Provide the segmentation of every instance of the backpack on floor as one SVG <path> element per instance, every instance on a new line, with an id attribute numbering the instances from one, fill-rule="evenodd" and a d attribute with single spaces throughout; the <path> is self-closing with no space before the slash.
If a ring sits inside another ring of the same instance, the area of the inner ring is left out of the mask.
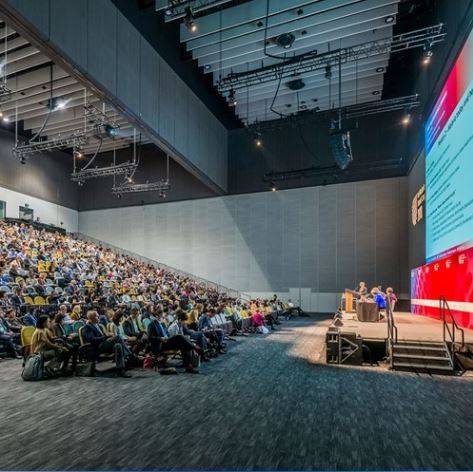
<path id="1" fill-rule="evenodd" d="M 44 360 L 42 354 L 37 354 L 29 357 L 26 361 L 21 376 L 24 381 L 38 381 L 43 379 L 44 375 Z"/>
<path id="2" fill-rule="evenodd" d="M 194 369 L 198 369 L 200 365 L 200 357 L 196 351 L 194 350 L 193 349 L 190 353 L 190 361 L 191 365 Z"/>

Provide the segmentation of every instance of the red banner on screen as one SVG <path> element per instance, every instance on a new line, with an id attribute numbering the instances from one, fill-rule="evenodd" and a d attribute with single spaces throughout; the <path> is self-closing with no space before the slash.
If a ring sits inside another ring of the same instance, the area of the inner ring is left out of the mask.
<path id="1" fill-rule="evenodd" d="M 446 297 L 456 321 L 460 326 L 473 329 L 473 246 L 466 249 L 461 248 L 455 253 L 434 261 L 411 271 L 411 309 L 412 313 L 436 318 L 440 318 L 439 303 L 439 296 Z"/>

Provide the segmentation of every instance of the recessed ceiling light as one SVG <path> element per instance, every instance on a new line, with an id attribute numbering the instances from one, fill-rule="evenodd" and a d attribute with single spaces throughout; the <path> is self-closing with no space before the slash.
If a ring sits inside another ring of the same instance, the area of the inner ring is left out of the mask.
<path id="1" fill-rule="evenodd" d="M 389 24 L 393 22 L 394 22 L 395 18 L 394 15 L 390 15 L 385 18 L 385 23 Z"/>
<path id="2" fill-rule="evenodd" d="M 384 72 L 384 67 L 378 67 L 377 69 L 376 67 L 376 72 L 380 73 L 383 72 Z"/>
<path id="3" fill-rule="evenodd" d="M 378 90 L 376 90 L 372 92 L 372 95 L 379 95 L 380 93 L 380 91 Z"/>
<path id="4" fill-rule="evenodd" d="M 263 26 L 263 22 L 261 20 L 256 23 L 257 27 L 262 27 Z"/>
<path id="5" fill-rule="evenodd" d="M 208 64 L 204 66 L 205 71 L 206 70 L 210 70 L 211 68 L 212 67 Z"/>
<path id="6" fill-rule="evenodd" d="M 312 101 L 314 102 L 318 102 L 318 98 L 313 98 Z"/>

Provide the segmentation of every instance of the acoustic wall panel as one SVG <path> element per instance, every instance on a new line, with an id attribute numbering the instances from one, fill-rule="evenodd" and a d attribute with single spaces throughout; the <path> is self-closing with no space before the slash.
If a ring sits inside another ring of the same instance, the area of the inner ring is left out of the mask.
<path id="1" fill-rule="evenodd" d="M 116 53 L 117 59 L 117 96 L 129 109 L 140 110 L 140 60 L 141 56 L 140 51 L 140 40 L 141 36 L 121 12 L 117 12 L 117 49 Z"/>
<path id="2" fill-rule="evenodd" d="M 88 67 L 88 73 L 104 87 L 110 94 L 116 95 L 117 89 L 117 60 L 117 25 L 118 11 L 114 5 L 108 0 L 88 0 L 88 27 L 87 31 L 88 35 L 88 57 L 87 61 Z M 73 29 L 74 25 L 69 23 L 69 27 Z"/>
<path id="3" fill-rule="evenodd" d="M 175 102 L 173 107 L 175 112 L 175 133 L 174 137 L 177 150 L 186 156 L 188 154 L 187 137 L 189 130 L 189 126 L 182 126 L 182 124 L 187 122 L 188 118 L 188 105 L 189 95 L 186 91 L 187 86 L 181 79 L 177 78 L 174 85 L 176 86 L 174 98 Z"/>
<path id="4" fill-rule="evenodd" d="M 50 29 L 50 0 L 9 0 L 8 3 L 12 6 L 29 22 L 34 25 L 45 38 L 49 39 Z"/>
<path id="5" fill-rule="evenodd" d="M 175 93 L 175 76 L 170 66 L 164 61 L 160 61 L 159 101 L 160 104 L 158 109 L 159 113 L 159 133 L 165 140 L 171 143 L 174 143 L 174 128 L 175 124 L 174 117 Z M 179 123 L 178 126 L 183 126 L 185 123 Z"/>
<path id="6" fill-rule="evenodd" d="M 142 38 L 140 38 L 140 117 L 150 128 L 159 129 L 159 101 L 160 59 L 156 52 L 147 41 Z"/>
<path id="7" fill-rule="evenodd" d="M 79 229 L 91 236 L 136 252 L 140 247 L 143 255 L 198 276 L 245 292 L 260 293 L 299 293 L 300 288 L 318 295 L 313 297 L 304 292 L 304 302 L 319 306 L 320 311 L 326 311 L 330 304 L 338 303 L 341 292 L 363 280 L 369 285 L 391 285 L 398 292 L 407 285 L 408 277 L 407 264 L 402 262 L 407 257 L 407 240 L 399 238 L 399 234 L 407 232 L 407 215 L 403 193 L 407 190 L 405 178 L 390 179 L 272 192 L 232 196 L 118 209 L 79 212 Z M 121 230 L 114 224 L 114 220 L 121 221 Z"/>
<path id="8" fill-rule="evenodd" d="M 88 1 L 66 0 L 50 0 L 50 40 L 58 45 L 68 58 L 73 58 L 82 68 L 87 69 L 87 33 L 88 29 L 87 16 Z M 75 22 L 75 28 L 71 29 L 70 24 Z M 38 4 L 43 2 L 34 2 Z"/>

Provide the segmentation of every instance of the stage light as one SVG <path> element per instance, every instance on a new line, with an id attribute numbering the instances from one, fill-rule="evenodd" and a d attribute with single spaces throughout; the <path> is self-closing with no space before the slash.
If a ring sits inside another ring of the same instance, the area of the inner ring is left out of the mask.
<path id="1" fill-rule="evenodd" d="M 278 189 L 277 188 L 274 182 L 271 182 L 270 185 L 270 189 L 273 193 L 274 192 Z"/>
<path id="2" fill-rule="evenodd" d="M 385 18 L 385 23 L 389 24 L 394 22 L 395 18 L 393 15 L 390 15 Z"/>
<path id="3" fill-rule="evenodd" d="M 262 147 L 263 143 L 261 136 L 261 134 L 258 130 L 254 135 L 254 142 L 256 147 Z"/>
<path id="4" fill-rule="evenodd" d="M 187 29 L 190 33 L 195 33 L 197 30 L 197 25 L 194 20 L 194 16 L 190 7 L 186 7 L 186 14 L 184 19 L 184 23 Z"/>
<path id="5" fill-rule="evenodd" d="M 128 183 L 133 183 L 133 179 L 132 176 L 128 176 L 127 179 L 126 179 Z"/>
<path id="6" fill-rule="evenodd" d="M 235 95 L 235 91 L 232 89 L 231 89 L 228 96 L 229 104 L 231 107 L 235 107 L 237 104 L 238 103 Z"/>
<path id="7" fill-rule="evenodd" d="M 4 117 L 3 116 L 3 112 L 1 110 L 0 112 L 0 118 Z"/>
<path id="8" fill-rule="evenodd" d="M 73 153 L 74 153 L 74 157 L 79 158 L 77 159 L 81 159 L 83 156 L 82 152 L 79 150 L 74 150 Z"/>
<path id="9" fill-rule="evenodd" d="M 411 115 L 410 113 L 406 113 L 402 120 L 402 124 L 406 126 L 410 124 L 411 120 Z"/>
<path id="10" fill-rule="evenodd" d="M 424 48 L 422 63 L 424 65 L 429 65 L 432 59 L 433 53 L 433 51 L 429 48 L 425 49 Z"/>
<path id="11" fill-rule="evenodd" d="M 65 100 L 59 97 L 55 97 L 47 101 L 47 108 L 51 110 L 52 111 L 61 110 L 65 108 L 67 104 L 67 100 Z"/>
<path id="12" fill-rule="evenodd" d="M 10 122 L 10 118 L 6 116 L 3 116 L 2 120 L 4 123 L 8 123 Z"/>

